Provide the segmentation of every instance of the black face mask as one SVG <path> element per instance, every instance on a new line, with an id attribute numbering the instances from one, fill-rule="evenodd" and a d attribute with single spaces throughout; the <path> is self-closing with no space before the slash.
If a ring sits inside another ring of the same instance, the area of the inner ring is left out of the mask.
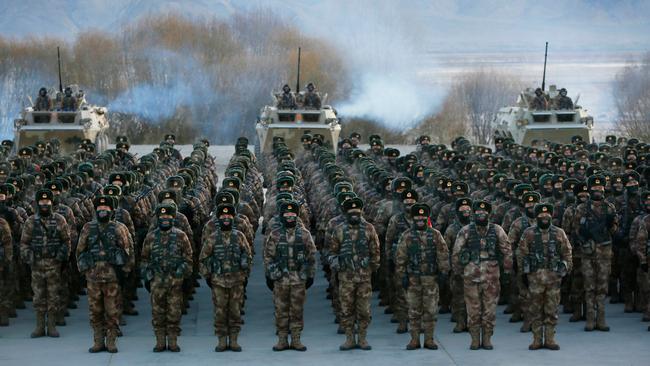
<path id="1" fill-rule="evenodd" d="M 474 220 L 476 224 L 476 225 L 483 226 L 487 226 L 489 221 L 488 214 L 486 213 L 475 213 L 474 216 Z"/>
<path id="2" fill-rule="evenodd" d="M 173 219 L 165 218 L 158 218 L 158 226 L 161 230 L 166 231 L 170 230 L 173 226 Z"/>
<path id="3" fill-rule="evenodd" d="M 603 192 L 599 190 L 594 190 L 596 191 L 591 191 L 590 196 L 592 200 L 597 201 L 602 201 L 604 198 L 604 192 Z"/>
<path id="4" fill-rule="evenodd" d="M 543 189 L 543 193 L 545 197 L 549 197 L 553 195 L 553 190 L 552 188 L 544 187 Z"/>
<path id="5" fill-rule="evenodd" d="M 534 209 L 534 207 L 528 207 L 525 209 L 525 213 L 528 218 L 535 218 Z"/>
<path id="6" fill-rule="evenodd" d="M 466 215 L 462 213 L 458 213 L 457 217 L 458 217 L 459 222 L 464 225 L 465 225 L 469 224 L 471 220 L 471 216 L 468 214 Z"/>
<path id="7" fill-rule="evenodd" d="M 564 192 L 560 190 L 556 189 L 553 190 L 553 195 L 555 199 L 559 200 L 563 198 L 564 194 Z"/>
<path id="8" fill-rule="evenodd" d="M 349 213 L 348 215 L 347 213 L 347 218 L 348 222 L 352 225 L 359 225 L 359 224 L 361 221 L 361 214 L 359 213 Z"/>
<path id="9" fill-rule="evenodd" d="M 39 209 L 39 214 L 44 217 L 47 217 L 51 215 L 52 207 L 51 205 L 38 205 Z"/>
<path id="10" fill-rule="evenodd" d="M 228 231 L 232 230 L 233 219 L 231 218 L 222 218 L 224 219 L 219 219 L 219 227 L 224 231 Z"/>
<path id="11" fill-rule="evenodd" d="M 578 199 L 580 203 L 584 203 L 588 201 L 590 196 L 589 195 L 585 195 L 583 194 L 578 196 Z"/>
<path id="12" fill-rule="evenodd" d="M 417 219 L 419 220 L 414 220 L 414 227 L 416 230 L 420 230 L 420 231 L 428 229 L 427 228 L 427 220 L 425 219 Z"/>
<path id="13" fill-rule="evenodd" d="M 635 195 L 637 194 L 639 190 L 639 186 L 638 185 L 634 185 L 632 186 L 628 186 L 627 185 L 626 190 L 629 195 Z"/>
<path id="14" fill-rule="evenodd" d="M 106 222 L 110 221 L 112 212 L 108 210 L 97 210 L 96 213 L 97 220 L 102 223 L 106 223 Z"/>
<path id="15" fill-rule="evenodd" d="M 544 230 L 549 228 L 551 224 L 551 219 L 547 217 L 538 217 L 536 220 L 538 227 L 539 227 Z"/>
<path id="16" fill-rule="evenodd" d="M 283 216 L 285 215 L 281 216 L 282 222 L 286 228 L 294 228 L 297 224 L 297 217 L 295 216 Z"/>

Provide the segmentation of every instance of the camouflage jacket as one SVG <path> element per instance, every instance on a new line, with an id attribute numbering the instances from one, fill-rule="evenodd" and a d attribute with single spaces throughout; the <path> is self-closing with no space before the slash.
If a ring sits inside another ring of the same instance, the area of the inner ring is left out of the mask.
<path id="1" fill-rule="evenodd" d="M 315 257 L 316 249 L 311 234 L 308 229 L 299 224 L 294 228 L 287 228 L 280 226 L 273 229 L 267 237 L 264 245 L 263 256 L 266 276 L 273 280 L 288 285 L 297 285 L 303 283 L 309 278 L 314 278 L 315 272 Z"/>
<path id="2" fill-rule="evenodd" d="M 350 281 L 359 282 L 370 281 L 371 274 L 378 269 L 380 263 L 379 244 L 379 240 L 373 225 L 362 218 L 361 222 L 357 227 L 350 225 L 346 222 L 336 227 L 331 234 L 330 238 L 329 253 L 329 259 L 330 267 L 339 273 L 339 279 L 343 278 Z"/>
<path id="3" fill-rule="evenodd" d="M 426 230 L 420 230 L 410 229 L 403 234 L 400 239 L 398 244 L 396 256 L 396 272 L 400 278 L 407 274 L 411 277 L 428 276 L 432 276 L 440 274 L 446 274 L 450 271 L 449 252 L 447 245 L 440 232 L 435 229 L 429 228 Z"/>
<path id="4" fill-rule="evenodd" d="M 59 214 L 53 212 L 49 217 L 45 218 L 37 214 L 30 216 L 24 224 L 20 244 L 21 257 L 25 263 L 32 265 L 42 262 L 47 266 L 54 265 L 58 265 L 67 261 L 71 253 L 71 242 L 65 218 Z"/>
<path id="5" fill-rule="evenodd" d="M 591 200 L 577 206 L 573 219 L 571 227 L 575 236 L 579 243 L 574 243 L 574 245 L 581 245 L 584 254 L 589 254 L 593 243 L 600 246 L 611 245 L 612 241 L 612 234 L 618 229 L 618 219 L 614 205 L 605 201 L 592 201 Z"/>
<path id="6" fill-rule="evenodd" d="M 205 225 L 202 235 L 202 242 L 201 251 L 199 257 L 199 270 L 202 276 L 215 285 L 222 287 L 229 288 L 243 284 L 249 272 L 252 261 L 252 257 L 251 246 L 243 233 L 236 229 L 228 231 L 224 231 L 220 229 L 216 221 L 212 220 Z"/>
<path id="7" fill-rule="evenodd" d="M 499 271 L 499 258 L 501 258 L 503 269 L 505 273 L 511 272 L 513 267 L 513 258 L 511 246 L 504 230 L 499 225 L 491 224 L 487 227 L 482 228 L 474 224 L 470 224 L 463 227 L 457 236 L 452 256 L 452 267 L 455 273 L 462 274 L 464 278 L 473 282 L 498 281 Z M 463 260 L 460 257 L 468 257 Z"/>
<path id="8" fill-rule="evenodd" d="M 142 277 L 146 282 L 156 278 L 164 281 L 171 280 L 172 285 L 179 283 L 191 273 L 193 262 L 193 255 L 191 243 L 186 234 L 178 228 L 173 227 L 166 231 L 157 228 L 148 233 L 143 243 L 140 262 L 140 268 Z"/>
<path id="9" fill-rule="evenodd" d="M 77 264 L 81 273 L 85 274 L 87 281 L 104 283 L 118 281 L 118 271 L 129 272 L 132 270 L 135 263 L 135 256 L 133 250 L 133 241 L 125 225 L 116 221 L 102 224 L 94 220 L 85 224 L 81 231 L 76 251 Z"/>
<path id="10" fill-rule="evenodd" d="M 552 225 L 548 230 L 541 230 L 535 225 L 524 230 L 519 245 L 517 257 L 517 264 L 523 273 L 529 273 L 540 272 L 544 275 L 550 275 L 550 273 L 555 273 L 562 277 L 572 270 L 572 249 L 568 239 L 564 231 L 560 228 Z"/>
<path id="11" fill-rule="evenodd" d="M 4 219 L 0 217 L 0 272 L 2 272 L 5 267 L 12 262 L 13 258 L 13 239 L 11 229 L 8 222 Z"/>

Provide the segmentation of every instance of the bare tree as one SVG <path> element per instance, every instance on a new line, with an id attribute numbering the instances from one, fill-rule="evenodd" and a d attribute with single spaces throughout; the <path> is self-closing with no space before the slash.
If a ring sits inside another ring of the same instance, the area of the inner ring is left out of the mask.
<path id="1" fill-rule="evenodd" d="M 627 66 L 620 72 L 617 75 L 613 84 L 613 94 L 618 112 L 618 118 L 617 125 L 622 132 L 630 137 L 635 137 L 646 142 L 650 140 L 650 52 L 643 57 L 640 63 Z"/>

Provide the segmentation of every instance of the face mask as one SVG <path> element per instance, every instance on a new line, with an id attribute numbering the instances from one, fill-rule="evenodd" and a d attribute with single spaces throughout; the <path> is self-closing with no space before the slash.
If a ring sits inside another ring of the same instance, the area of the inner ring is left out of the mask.
<path id="1" fill-rule="evenodd" d="M 427 219 L 416 219 L 418 220 L 414 220 L 414 225 L 416 230 L 425 230 L 427 227 Z"/>
<path id="2" fill-rule="evenodd" d="M 477 225 L 482 226 L 487 226 L 488 222 L 488 214 L 486 213 L 475 213 L 474 216 L 474 220 Z"/>
<path id="3" fill-rule="evenodd" d="M 297 224 L 297 217 L 295 216 L 282 216 L 282 221 L 285 227 L 290 228 L 292 228 L 296 226 Z"/>
<path id="4" fill-rule="evenodd" d="M 46 217 L 50 216 L 52 207 L 51 205 L 39 205 L 39 211 L 40 215 Z"/>
<path id="5" fill-rule="evenodd" d="M 361 220 L 361 216 L 360 213 L 351 213 L 347 215 L 348 222 L 352 225 L 357 225 L 359 224 Z"/>
<path id="6" fill-rule="evenodd" d="M 534 212 L 534 207 L 527 207 L 526 210 L 526 216 L 530 218 L 534 218 L 535 217 Z"/>
<path id="7" fill-rule="evenodd" d="M 639 186 L 638 185 L 635 185 L 631 186 L 627 186 L 626 189 L 628 193 L 628 194 L 635 195 L 637 194 L 639 190 Z"/>
<path id="8" fill-rule="evenodd" d="M 553 197 L 555 197 L 555 199 L 561 200 L 564 196 L 564 192 L 560 191 L 561 190 L 554 189 L 553 192 Z"/>
<path id="9" fill-rule="evenodd" d="M 233 219 L 231 218 L 222 218 L 224 219 L 219 219 L 219 225 L 222 230 L 226 231 L 230 231 L 232 228 Z"/>
<path id="10" fill-rule="evenodd" d="M 105 223 L 109 221 L 111 217 L 111 211 L 107 210 L 97 210 L 96 213 L 97 218 L 99 222 Z"/>
<path id="11" fill-rule="evenodd" d="M 173 224 L 172 219 L 166 218 L 158 218 L 158 226 L 161 230 L 166 231 L 170 230 L 172 228 Z"/>
<path id="12" fill-rule="evenodd" d="M 550 227 L 551 223 L 551 219 L 547 217 L 537 217 L 536 221 L 539 228 L 540 227 L 542 229 L 547 229 Z"/>
<path id="13" fill-rule="evenodd" d="M 544 192 L 544 196 L 547 197 L 551 196 L 553 193 L 553 188 L 545 187 L 543 188 Z"/>
<path id="14" fill-rule="evenodd" d="M 458 216 L 459 222 L 464 225 L 466 225 L 470 223 L 471 219 L 470 213 L 468 212 L 464 213 L 459 213 Z"/>
<path id="15" fill-rule="evenodd" d="M 596 191 L 591 191 L 590 195 L 592 200 L 596 201 L 600 201 L 603 200 L 603 192 L 599 190 L 594 190 Z"/>

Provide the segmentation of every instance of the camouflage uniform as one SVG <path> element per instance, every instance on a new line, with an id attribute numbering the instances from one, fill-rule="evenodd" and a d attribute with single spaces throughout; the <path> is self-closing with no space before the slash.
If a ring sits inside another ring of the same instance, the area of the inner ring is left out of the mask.
<path id="1" fill-rule="evenodd" d="M 9 323 L 9 313 L 13 306 L 12 287 L 13 285 L 11 271 L 12 273 L 13 251 L 13 242 L 11 229 L 8 222 L 4 219 L 0 217 L 0 326 L 7 326 Z"/>
<path id="2" fill-rule="evenodd" d="M 407 331 L 408 307 L 405 290 L 402 286 L 402 279 L 397 274 L 394 269 L 395 261 L 395 256 L 397 245 L 402 234 L 412 226 L 412 219 L 405 213 L 397 213 L 390 218 L 386 232 L 384 253 L 386 254 L 388 265 L 388 272 L 390 279 L 389 285 L 391 288 L 390 294 L 393 296 L 390 300 L 391 308 L 394 312 L 394 318 L 399 322 L 398 333 L 403 333 Z"/>
<path id="3" fill-rule="evenodd" d="M 645 297 L 646 302 L 643 311 L 643 321 L 650 321 L 650 275 L 648 271 L 648 265 L 650 261 L 650 213 L 642 216 L 638 216 L 636 220 L 630 235 L 635 235 L 630 237 L 630 241 L 633 249 L 639 261 L 638 279 L 640 291 Z M 650 325 L 647 330 L 650 331 Z"/>

